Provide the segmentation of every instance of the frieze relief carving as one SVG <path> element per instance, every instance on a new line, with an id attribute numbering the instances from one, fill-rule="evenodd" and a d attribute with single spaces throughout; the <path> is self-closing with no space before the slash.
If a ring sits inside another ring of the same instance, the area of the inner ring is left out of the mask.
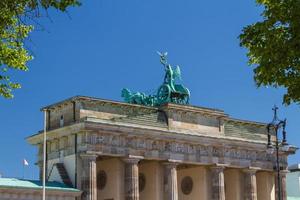
<path id="1" fill-rule="evenodd" d="M 197 151 L 196 146 L 197 145 L 188 145 L 188 153 L 191 154 L 196 154 Z"/>
<path id="2" fill-rule="evenodd" d="M 119 148 L 123 152 L 127 151 L 123 149 L 129 148 L 137 150 L 141 150 L 146 152 L 153 151 L 158 151 L 162 153 L 176 153 L 188 155 L 195 155 L 199 158 L 200 157 L 226 157 L 226 158 L 243 160 L 273 162 L 275 161 L 275 156 L 266 153 L 266 151 L 249 150 L 237 148 L 229 147 L 221 147 L 209 146 L 194 144 L 190 144 L 185 142 L 156 140 L 148 138 L 138 137 L 131 137 L 127 135 L 118 136 L 109 134 L 104 134 L 101 133 L 97 134 L 92 134 L 90 140 L 90 144 L 97 145 L 102 145 L 108 147 Z M 280 157 L 280 161 L 283 165 L 287 163 L 286 157 Z"/>
<path id="3" fill-rule="evenodd" d="M 159 144 L 159 141 L 150 140 L 149 143 L 148 149 L 151 150 L 151 149 L 154 150 L 161 150 L 161 146 L 163 146 Z"/>
<path id="4" fill-rule="evenodd" d="M 209 149 L 208 148 L 210 147 L 204 146 L 198 146 L 199 154 L 202 156 L 209 156 Z"/>
<path id="5" fill-rule="evenodd" d="M 136 147 L 139 149 L 146 149 L 146 139 L 138 138 L 136 140 Z"/>

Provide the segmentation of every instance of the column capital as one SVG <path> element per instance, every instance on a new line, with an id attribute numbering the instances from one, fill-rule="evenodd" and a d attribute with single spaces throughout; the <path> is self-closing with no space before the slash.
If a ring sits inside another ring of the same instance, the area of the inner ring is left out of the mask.
<path id="1" fill-rule="evenodd" d="M 134 164 L 138 164 L 139 161 L 145 158 L 142 156 L 136 156 L 130 155 L 127 157 L 122 158 L 122 159 L 125 163 Z"/>
<path id="2" fill-rule="evenodd" d="M 167 167 L 176 167 L 182 162 L 178 160 L 167 159 L 169 160 L 162 162 L 162 166 L 163 165 Z"/>
<path id="3" fill-rule="evenodd" d="M 209 168 L 215 170 L 222 171 L 227 167 L 229 166 L 226 164 L 217 164 L 209 166 Z"/>
<path id="4" fill-rule="evenodd" d="M 280 170 L 280 176 L 285 176 L 288 172 L 289 174 L 289 170 Z"/>
<path id="5" fill-rule="evenodd" d="M 257 174 L 255 173 L 261 168 L 248 167 L 250 168 L 245 168 L 241 170 L 245 173 L 253 174 Z"/>
<path id="6" fill-rule="evenodd" d="M 96 160 L 98 156 L 99 155 L 93 154 L 82 153 L 81 155 L 80 153 L 80 157 L 85 160 L 96 161 Z"/>

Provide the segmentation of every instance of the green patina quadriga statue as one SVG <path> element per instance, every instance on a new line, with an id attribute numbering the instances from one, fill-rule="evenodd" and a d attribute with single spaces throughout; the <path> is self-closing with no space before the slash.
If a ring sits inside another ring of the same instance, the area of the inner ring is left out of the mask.
<path id="1" fill-rule="evenodd" d="M 165 72 L 164 80 L 162 85 L 157 90 L 156 94 L 152 95 L 147 95 L 144 93 L 138 92 L 132 93 L 128 88 L 124 88 L 121 95 L 124 99 L 125 102 L 130 103 L 143 105 L 148 106 L 159 106 L 169 102 L 173 103 L 182 104 L 188 104 L 190 96 L 190 91 L 185 87 L 181 84 L 176 84 L 176 80 L 181 80 L 181 73 L 179 65 L 174 68 L 167 62 L 167 53 L 162 53 L 158 52 L 160 59 L 161 64 L 164 66 Z"/>

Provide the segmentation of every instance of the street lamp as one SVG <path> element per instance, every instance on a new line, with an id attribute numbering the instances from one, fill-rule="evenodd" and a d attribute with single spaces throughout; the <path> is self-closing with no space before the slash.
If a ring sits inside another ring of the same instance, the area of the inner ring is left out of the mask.
<path id="1" fill-rule="evenodd" d="M 275 132 L 275 140 L 276 158 L 276 164 L 278 188 L 278 200 L 282 200 L 281 182 L 280 179 L 280 172 L 279 153 L 279 146 L 282 146 L 287 145 L 286 134 L 285 128 L 286 126 L 286 119 L 282 120 L 279 119 L 277 115 L 278 106 L 277 108 L 276 104 L 272 110 L 274 111 L 274 116 L 272 122 L 270 122 L 267 126 L 268 137 L 267 152 L 273 154 L 274 150 L 273 146 L 275 145 L 271 142 L 271 134 L 274 130 Z M 282 130 L 282 139 L 281 143 L 279 143 L 278 132 L 281 128 Z"/>

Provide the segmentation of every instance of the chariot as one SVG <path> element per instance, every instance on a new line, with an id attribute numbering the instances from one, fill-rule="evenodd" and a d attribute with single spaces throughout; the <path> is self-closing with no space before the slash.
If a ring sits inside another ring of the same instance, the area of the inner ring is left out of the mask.
<path id="1" fill-rule="evenodd" d="M 167 58 L 166 60 L 167 53 L 160 53 L 158 52 L 160 56 L 160 63 L 164 65 L 165 71 L 164 83 L 160 86 L 157 92 L 157 99 L 159 104 L 161 104 L 169 102 L 180 104 L 187 104 L 189 103 L 190 91 L 185 87 L 181 84 L 175 84 L 175 80 L 177 79 L 181 79 L 181 72 L 179 66 L 178 66 L 174 69 L 171 65 L 167 63 Z"/>
<path id="2" fill-rule="evenodd" d="M 160 86 L 157 93 L 157 99 L 160 105 L 161 104 L 171 102 L 179 104 L 188 104 L 189 102 L 190 93 L 188 89 L 185 87 L 179 84 L 175 84 L 173 89 L 168 84 L 164 84 Z"/>
<path id="3" fill-rule="evenodd" d="M 122 90 L 122 96 L 126 102 L 131 103 L 152 106 L 159 106 L 169 102 L 173 103 L 182 104 L 189 104 L 190 92 L 188 89 L 181 84 L 176 84 L 176 80 L 181 78 L 180 66 L 176 66 L 174 69 L 170 64 L 167 63 L 167 53 L 158 53 L 160 56 L 160 61 L 163 65 L 165 70 L 165 75 L 163 84 L 157 90 L 156 94 L 151 95 L 147 95 L 143 93 L 138 92 L 132 93 L 126 88 Z"/>

